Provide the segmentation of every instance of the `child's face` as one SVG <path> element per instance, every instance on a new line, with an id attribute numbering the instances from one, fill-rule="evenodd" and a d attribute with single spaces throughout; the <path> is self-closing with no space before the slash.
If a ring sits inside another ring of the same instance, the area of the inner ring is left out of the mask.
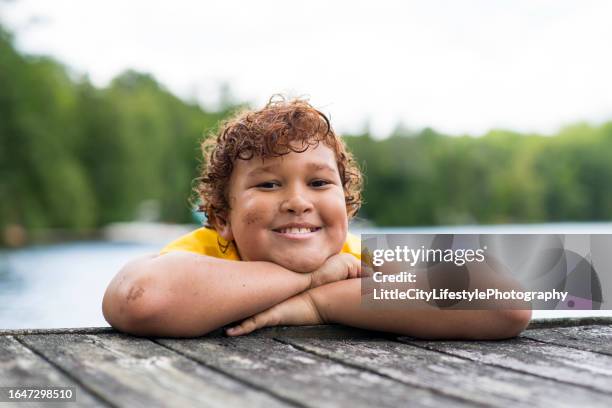
<path id="1" fill-rule="evenodd" d="M 230 210 L 227 223 L 219 229 L 222 236 L 228 240 L 234 239 L 242 259 L 246 261 L 270 261 L 297 272 L 309 272 L 318 268 L 332 255 L 340 252 L 346 238 L 348 223 L 344 193 L 334 152 L 323 143 L 302 153 L 292 152 L 284 156 L 265 159 L 255 157 L 250 160 L 236 160 L 229 184 L 229 198 Z"/>

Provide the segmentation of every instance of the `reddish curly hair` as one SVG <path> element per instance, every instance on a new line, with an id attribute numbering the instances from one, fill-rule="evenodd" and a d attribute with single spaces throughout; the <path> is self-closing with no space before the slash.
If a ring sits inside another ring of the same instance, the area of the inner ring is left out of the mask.
<path id="1" fill-rule="evenodd" d="M 256 111 L 250 110 L 241 111 L 223 123 L 218 131 L 212 134 L 202 142 L 201 147 L 204 159 L 199 176 L 195 180 L 194 192 L 199 200 L 196 208 L 207 216 L 206 227 L 213 228 L 219 217 L 225 217 L 230 209 L 227 189 L 236 159 L 249 160 L 255 156 L 263 158 L 278 157 L 293 152 L 301 153 L 322 142 L 334 152 L 344 191 L 347 214 L 350 220 L 357 212 L 361 205 L 362 174 L 354 158 L 338 135 L 334 131 L 327 116 L 314 108 L 304 99 L 287 100 L 273 96 L 264 108 Z"/>

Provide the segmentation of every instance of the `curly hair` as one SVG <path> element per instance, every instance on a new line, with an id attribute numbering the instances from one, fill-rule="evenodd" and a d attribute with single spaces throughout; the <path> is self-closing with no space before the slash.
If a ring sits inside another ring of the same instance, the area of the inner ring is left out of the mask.
<path id="1" fill-rule="evenodd" d="M 300 153 L 322 142 L 334 152 L 344 191 L 347 214 L 349 218 L 354 217 L 361 205 L 362 174 L 354 158 L 338 135 L 334 131 L 327 116 L 314 108 L 305 100 L 297 98 L 289 101 L 273 96 L 264 108 L 256 111 L 246 110 L 239 112 L 221 125 L 219 130 L 208 137 L 202 142 L 201 147 L 204 159 L 199 176 L 195 180 L 194 192 L 198 201 L 197 207 L 199 212 L 203 212 L 207 218 L 206 227 L 213 228 L 218 217 L 225 217 L 230 209 L 227 189 L 236 159 L 249 160 L 254 157 L 266 158 L 283 156 L 292 152 Z"/>

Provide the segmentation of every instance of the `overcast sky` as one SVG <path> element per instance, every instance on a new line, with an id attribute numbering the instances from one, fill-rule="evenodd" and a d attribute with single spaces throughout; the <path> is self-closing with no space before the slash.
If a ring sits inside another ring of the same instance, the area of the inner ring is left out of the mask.
<path id="1" fill-rule="evenodd" d="M 386 135 L 401 121 L 407 128 L 418 129 L 427 126 L 453 134 L 480 134 L 492 128 L 552 133 L 564 124 L 585 120 L 595 123 L 612 119 L 612 0 L 476 0 L 368 1 L 314 0 L 304 1 L 260 0 L 252 1 L 52 0 L 19 0 L 2 5 L 2 21 L 17 33 L 18 47 L 26 52 L 50 54 L 80 73 L 87 73 L 95 84 L 103 85 L 127 67 L 151 73 L 180 97 L 196 98 L 208 106 L 218 100 L 219 85 L 227 81 L 237 99 L 260 105 L 276 92 L 310 96 L 311 102 L 332 116 L 334 126 L 344 132 L 359 131 L 369 122 L 374 133 Z"/>

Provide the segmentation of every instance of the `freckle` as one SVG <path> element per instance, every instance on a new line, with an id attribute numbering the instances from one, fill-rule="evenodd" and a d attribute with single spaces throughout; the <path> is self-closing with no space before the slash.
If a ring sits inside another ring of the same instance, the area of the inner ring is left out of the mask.
<path id="1" fill-rule="evenodd" d="M 261 219 L 261 217 L 255 212 L 251 212 L 246 214 L 243 220 L 247 225 L 250 225 L 255 223 Z"/>
<path id="2" fill-rule="evenodd" d="M 131 288 L 128 294 L 127 299 L 128 301 L 135 300 L 142 296 L 145 291 L 144 290 L 142 287 L 135 287 Z"/>
<path id="3" fill-rule="evenodd" d="M 192 296 L 197 296 L 199 293 L 199 291 L 194 291 L 192 294 Z"/>

